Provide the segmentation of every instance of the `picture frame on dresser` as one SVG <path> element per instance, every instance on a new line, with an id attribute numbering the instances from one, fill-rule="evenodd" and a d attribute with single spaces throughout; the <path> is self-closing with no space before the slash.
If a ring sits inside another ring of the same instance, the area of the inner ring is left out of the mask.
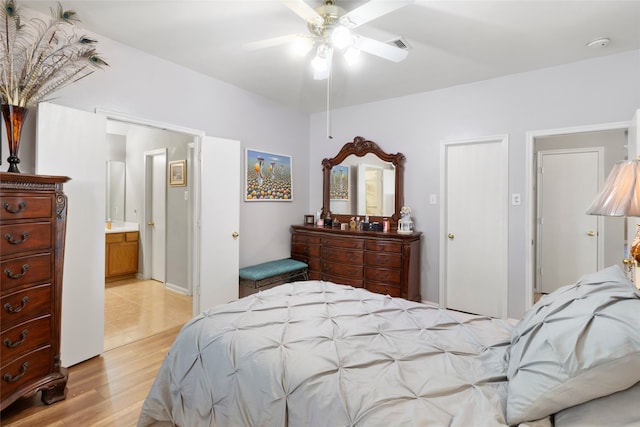
<path id="1" fill-rule="evenodd" d="M 245 192 L 244 201 L 253 202 L 269 201 L 274 202 L 283 201 L 287 202 L 293 200 L 293 194 L 292 157 L 287 155 L 273 153 L 251 149 L 245 149 Z"/>

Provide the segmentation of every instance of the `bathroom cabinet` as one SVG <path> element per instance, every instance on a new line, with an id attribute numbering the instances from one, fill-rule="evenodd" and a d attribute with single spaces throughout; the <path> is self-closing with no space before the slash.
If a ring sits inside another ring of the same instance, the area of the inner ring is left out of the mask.
<path id="1" fill-rule="evenodd" d="M 105 249 L 105 281 L 111 281 L 134 277 L 138 271 L 138 253 L 139 231 L 123 232 L 107 233 L 105 237 L 106 246 Z"/>

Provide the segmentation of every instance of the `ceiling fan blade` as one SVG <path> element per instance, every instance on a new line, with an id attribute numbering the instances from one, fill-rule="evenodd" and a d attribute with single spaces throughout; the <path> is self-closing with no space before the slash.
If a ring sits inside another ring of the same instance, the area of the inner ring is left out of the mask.
<path id="1" fill-rule="evenodd" d="M 303 36 L 297 34 L 290 34 L 288 35 L 275 37 L 256 41 L 243 44 L 243 47 L 248 50 L 255 50 L 273 47 L 295 42 L 298 38 Z"/>
<path id="2" fill-rule="evenodd" d="M 344 25 L 354 28 L 364 24 L 377 18 L 414 2 L 411 0 L 397 0 L 392 1 L 388 0 L 370 0 L 368 2 L 344 15 L 341 19 Z"/>
<path id="3" fill-rule="evenodd" d="M 302 0 L 281 0 L 281 2 L 299 16 L 307 21 L 311 21 L 318 20 L 322 21 L 322 19 L 318 13 L 310 6 Z"/>
<path id="4" fill-rule="evenodd" d="M 370 38 L 358 35 L 355 39 L 354 46 L 362 51 L 369 53 L 394 62 L 399 62 L 405 59 L 408 55 L 408 51 Z"/>

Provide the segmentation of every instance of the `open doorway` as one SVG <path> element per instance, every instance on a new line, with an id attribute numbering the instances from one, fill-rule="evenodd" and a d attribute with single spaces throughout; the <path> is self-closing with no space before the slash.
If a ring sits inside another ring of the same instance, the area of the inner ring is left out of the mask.
<path id="1" fill-rule="evenodd" d="M 121 223 L 132 233 L 137 233 L 137 267 L 134 274 L 120 280 L 111 278 L 105 283 L 105 333 L 104 346 L 106 350 L 137 340 L 185 323 L 193 316 L 192 252 L 191 248 L 193 235 L 192 225 L 193 207 L 191 200 L 193 178 L 186 167 L 192 162 L 194 136 L 187 133 L 177 132 L 158 127 L 121 120 L 107 119 L 107 144 L 108 162 L 114 154 L 125 165 L 122 209 L 124 213 Z M 181 178 L 177 183 L 170 179 L 169 167 L 172 162 L 184 166 Z M 120 226 L 114 223 L 113 231 Z M 107 188 L 107 198 L 111 197 Z"/>
<path id="2" fill-rule="evenodd" d="M 624 248 L 621 244 L 626 235 L 624 219 L 611 217 L 588 217 L 585 212 L 614 163 L 627 157 L 627 123 L 615 123 L 597 126 L 544 131 L 528 134 L 528 178 L 530 193 L 530 208 L 528 214 L 528 234 L 529 250 L 527 261 L 526 308 L 530 307 L 542 295 L 555 288 L 573 283 L 582 275 L 615 264 L 621 264 L 624 257 Z M 581 191 L 591 180 L 595 180 L 590 195 Z M 562 256 L 554 256 L 552 251 L 562 246 Z M 573 188 L 576 180 L 580 183 L 580 188 Z M 553 243 L 560 238 L 563 245 Z M 586 163 L 592 165 L 585 170 Z"/>

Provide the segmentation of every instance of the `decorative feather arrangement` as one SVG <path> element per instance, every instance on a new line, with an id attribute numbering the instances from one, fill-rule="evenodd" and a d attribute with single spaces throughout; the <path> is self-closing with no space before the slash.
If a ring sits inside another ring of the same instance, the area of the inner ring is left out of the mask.
<path id="1" fill-rule="evenodd" d="M 14 0 L 3 0 L 0 12 L 0 98 L 3 104 L 13 105 L 23 107 L 34 105 L 56 90 L 75 82 L 91 74 L 97 69 L 108 65 L 95 50 L 96 41 L 85 36 L 78 36 L 75 32 L 79 20 L 74 11 L 70 10 L 65 11 L 60 3 L 56 9 L 51 8 L 51 18 L 47 21 L 37 18 L 32 18 L 27 23 L 22 23 L 20 12 Z"/>

